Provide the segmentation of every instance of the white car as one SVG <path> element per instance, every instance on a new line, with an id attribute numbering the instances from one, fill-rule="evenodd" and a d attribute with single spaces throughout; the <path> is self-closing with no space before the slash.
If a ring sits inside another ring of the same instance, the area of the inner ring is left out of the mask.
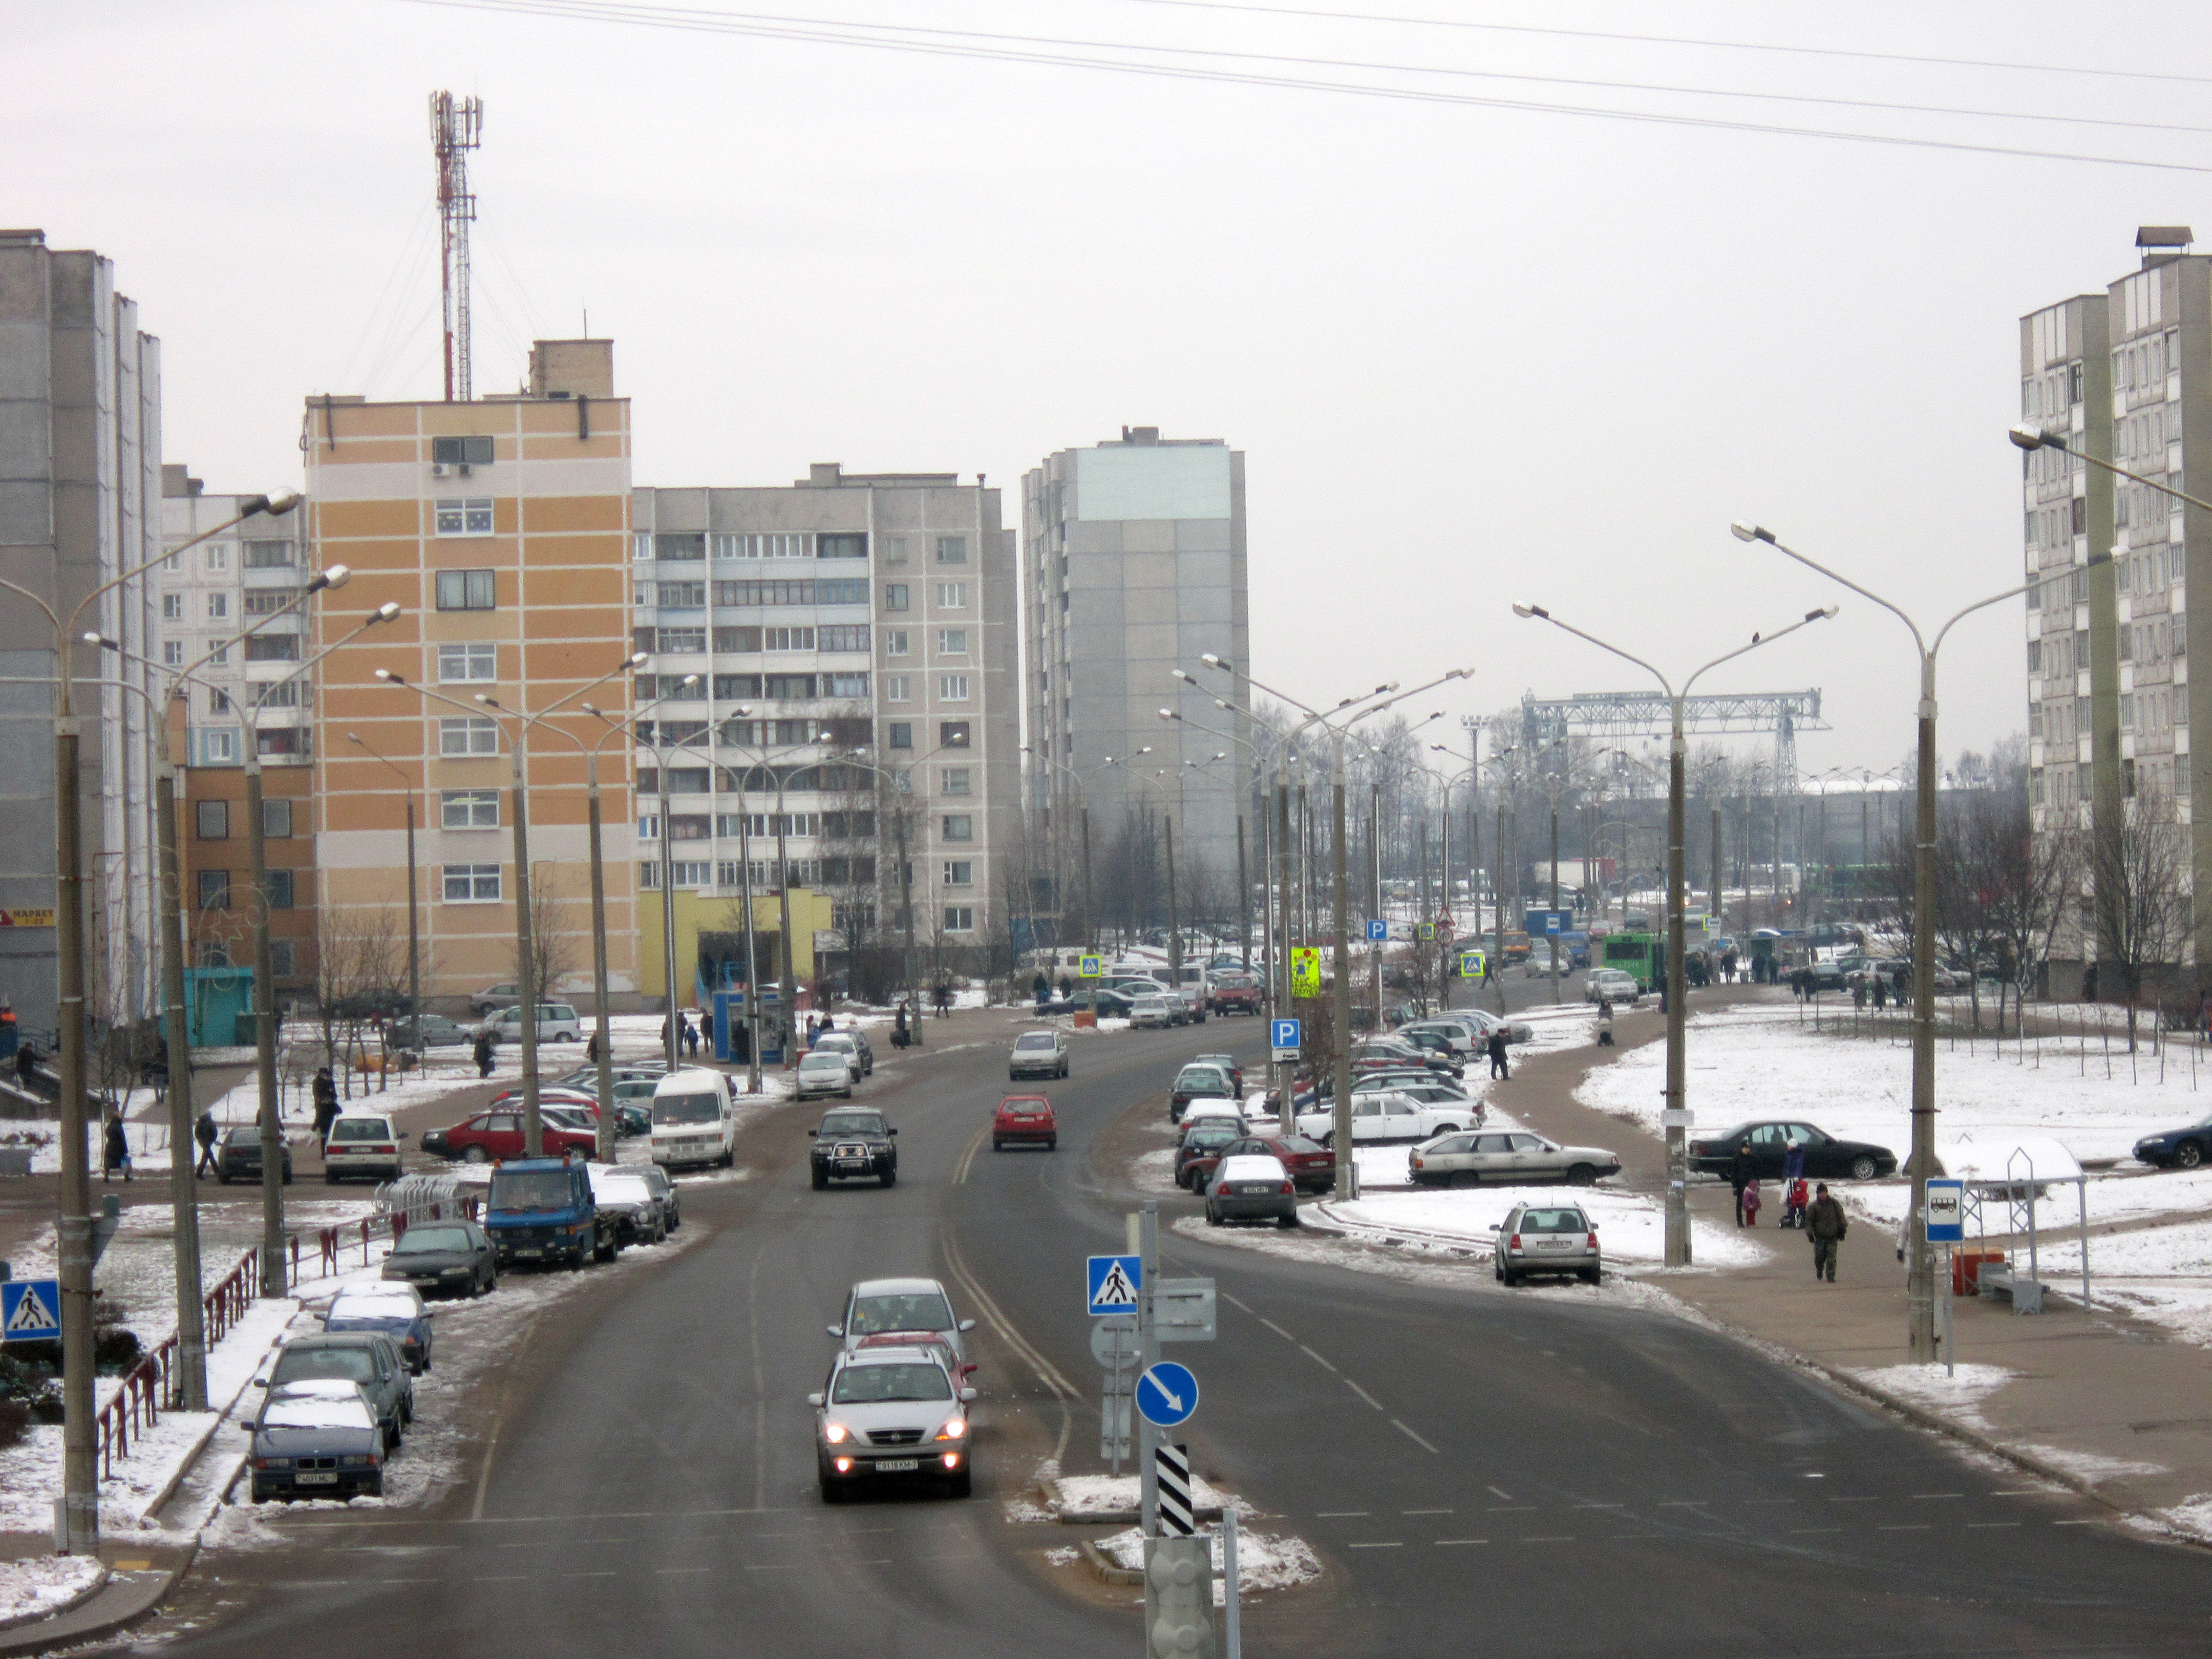
<path id="1" fill-rule="evenodd" d="M 564 1041 L 580 1042 L 583 1036 L 581 1023 L 576 1009 L 567 1003 L 545 1002 L 537 1005 L 537 1039 L 539 1042 Z M 522 1010 L 519 1005 L 504 1009 L 495 1018 L 491 1028 L 495 1038 L 501 1042 L 519 1042 L 522 1028 Z"/>
<path id="2" fill-rule="evenodd" d="M 1584 995 L 1586 1002 L 1595 1004 L 1602 998 L 1608 999 L 1617 1004 L 1634 1004 L 1640 994 L 1634 977 L 1619 969 L 1600 968 L 1591 970 L 1585 982 Z"/>
<path id="3" fill-rule="evenodd" d="M 1172 1014 L 1167 997 L 1164 994 L 1139 995 L 1132 1002 L 1129 1020 L 1131 1029 L 1167 1029 L 1172 1022 Z"/>
<path id="4" fill-rule="evenodd" d="M 1216 1118 L 1233 1121 L 1242 1121 L 1245 1115 L 1242 1103 L 1233 1099 L 1207 1097 L 1193 1100 L 1186 1107 L 1180 1123 L 1186 1129 L 1193 1123 Z"/>
<path id="5" fill-rule="evenodd" d="M 324 1149 L 325 1180 L 330 1185 L 351 1176 L 396 1180 L 402 1176 L 399 1143 L 405 1134 L 396 1131 L 390 1117 L 380 1115 L 343 1115 L 333 1123 Z"/>
<path id="6" fill-rule="evenodd" d="M 650 1160 L 665 1170 L 690 1166 L 719 1165 L 727 1169 L 734 1164 L 736 1107 L 729 1078 L 722 1072 L 693 1066 L 669 1074 L 655 1085 L 651 1103 Z"/>
<path id="7" fill-rule="evenodd" d="M 1449 1131 L 1465 1131 L 1480 1121 L 1474 1103 L 1453 1104 L 1420 1103 L 1397 1091 L 1385 1091 L 1352 1097 L 1351 1106 L 1352 1135 L 1355 1144 L 1394 1141 L 1422 1141 Z M 1301 1114 L 1295 1120 L 1297 1132 L 1326 1147 L 1331 1145 L 1335 1122 L 1333 1109 L 1324 1109 Z"/>
<path id="8" fill-rule="evenodd" d="M 858 1043 L 852 1036 L 842 1032 L 825 1031 L 817 1036 L 809 1054 L 837 1053 L 846 1059 L 851 1080 L 857 1085 L 869 1070 Z"/>
<path id="9" fill-rule="evenodd" d="M 853 1097 L 854 1082 L 851 1055 L 832 1049 L 810 1052 L 801 1059 L 795 1077 L 794 1098 L 803 1100 L 817 1096 L 834 1094 L 850 1100 Z"/>

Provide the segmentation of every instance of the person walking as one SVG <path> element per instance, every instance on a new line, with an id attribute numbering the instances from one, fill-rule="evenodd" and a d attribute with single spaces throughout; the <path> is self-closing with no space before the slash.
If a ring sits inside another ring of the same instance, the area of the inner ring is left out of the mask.
<path id="1" fill-rule="evenodd" d="M 599 1053 L 599 1037 L 596 1028 L 588 1038 L 586 1050 L 587 1063 L 596 1065 Z"/>
<path id="2" fill-rule="evenodd" d="M 200 1149 L 195 1170 L 195 1178 L 211 1177 L 219 1174 L 216 1153 L 219 1131 L 212 1109 L 204 1107 L 195 1125 L 195 1138 Z"/>
<path id="3" fill-rule="evenodd" d="M 1490 1035 L 1486 1047 L 1491 1066 L 1491 1078 L 1509 1079 L 1510 1075 L 1504 1031 L 1502 1027 L 1494 1029 Z"/>
<path id="4" fill-rule="evenodd" d="M 1034 975 L 1031 988 L 1034 1002 L 1041 1011 L 1050 1000 L 1050 983 L 1041 969 Z"/>
<path id="5" fill-rule="evenodd" d="M 679 1030 L 685 1055 L 689 1059 L 696 1060 L 701 1039 L 700 1024 L 684 1019 L 679 1014 Z"/>
<path id="6" fill-rule="evenodd" d="M 1736 1221 L 1738 1227 L 1745 1225 L 1744 1197 L 1746 1189 L 1757 1180 L 1757 1163 L 1752 1151 L 1750 1141 L 1747 1138 L 1730 1159 L 1729 1177 L 1735 1200 Z"/>
<path id="7" fill-rule="evenodd" d="M 1803 1147 L 1793 1138 L 1785 1142 L 1782 1176 L 1783 1213 L 1780 1224 L 1785 1228 L 1803 1227 L 1807 1206 L 1805 1188 L 1805 1154 Z"/>
<path id="8" fill-rule="evenodd" d="M 1814 1278 L 1834 1283 L 1839 1245 L 1848 1232 L 1847 1218 L 1840 1203 L 1831 1195 L 1826 1182 L 1820 1183 L 1807 1215 L 1806 1230 L 1813 1243 Z"/>
<path id="9" fill-rule="evenodd" d="M 908 1005 L 902 1000 L 896 1008 L 892 1039 L 892 1043 L 895 1048 L 902 1049 L 908 1045 L 909 1040 L 908 1027 Z"/>
<path id="10" fill-rule="evenodd" d="M 131 1152 L 124 1121 L 119 1111 L 112 1108 L 106 1116 L 103 1144 L 102 1179 L 109 1181 L 118 1169 L 126 1182 L 132 1179 Z"/>
<path id="11" fill-rule="evenodd" d="M 333 1074 L 327 1066 L 317 1070 L 312 1083 L 314 1133 L 319 1144 L 326 1143 L 332 1126 L 341 1113 Z"/>
<path id="12" fill-rule="evenodd" d="M 480 1078 L 489 1078 L 493 1068 L 495 1044 L 490 1030 L 485 1030 L 478 1032 L 472 1051 L 475 1061 L 478 1067 Z"/>
<path id="13" fill-rule="evenodd" d="M 20 1041 L 15 1057 L 15 1067 L 20 1085 L 27 1090 L 35 1091 L 35 1076 L 38 1060 L 38 1053 L 35 1044 L 27 1039 Z"/>

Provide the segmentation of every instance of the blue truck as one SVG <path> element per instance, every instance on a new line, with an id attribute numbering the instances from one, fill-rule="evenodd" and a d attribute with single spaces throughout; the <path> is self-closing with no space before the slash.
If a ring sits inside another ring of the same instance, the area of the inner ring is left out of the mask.
<path id="1" fill-rule="evenodd" d="M 504 1162 L 494 1169 L 483 1220 L 501 1267 L 558 1263 L 580 1268 L 586 1260 L 614 1261 L 617 1249 L 615 1218 L 598 1211 L 585 1159 L 574 1154 L 566 1158 L 526 1158 Z"/>

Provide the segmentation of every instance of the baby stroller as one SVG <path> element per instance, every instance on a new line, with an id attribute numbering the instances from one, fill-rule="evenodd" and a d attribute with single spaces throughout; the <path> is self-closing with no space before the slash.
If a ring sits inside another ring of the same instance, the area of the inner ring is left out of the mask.
<path id="1" fill-rule="evenodd" d="M 1806 1214 L 1809 1200 L 1808 1183 L 1803 1177 L 1790 1180 L 1786 1186 L 1784 1212 L 1780 1224 L 1782 1227 L 1802 1230 L 1806 1224 Z"/>

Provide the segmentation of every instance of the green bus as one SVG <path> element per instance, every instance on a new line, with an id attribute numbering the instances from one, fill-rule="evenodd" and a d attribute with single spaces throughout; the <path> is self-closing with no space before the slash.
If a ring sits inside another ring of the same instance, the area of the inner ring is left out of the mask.
<path id="1" fill-rule="evenodd" d="M 1638 932 L 1607 934 L 1602 940 L 1602 966 L 1628 974 L 1637 981 L 1639 994 L 1650 994 L 1662 985 L 1666 969 L 1666 941 L 1652 933 Z"/>

